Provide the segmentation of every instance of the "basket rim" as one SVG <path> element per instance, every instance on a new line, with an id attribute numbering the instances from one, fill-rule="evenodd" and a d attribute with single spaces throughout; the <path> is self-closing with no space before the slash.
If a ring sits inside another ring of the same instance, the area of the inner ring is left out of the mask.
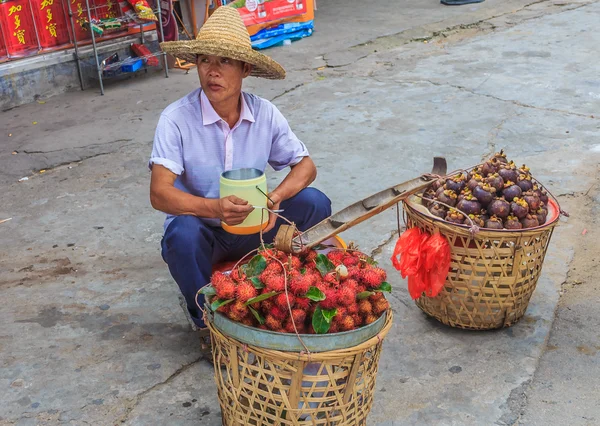
<path id="1" fill-rule="evenodd" d="M 547 228 L 554 227 L 560 218 L 560 206 L 553 198 L 548 200 L 549 202 L 553 204 L 557 212 L 556 217 L 552 220 L 536 227 L 512 230 L 506 229 L 499 230 L 487 228 L 480 228 L 476 235 L 483 234 L 488 234 L 500 236 L 500 235 L 515 234 L 523 235 L 529 232 L 536 233 L 544 230 Z M 434 216 L 430 216 L 425 214 L 413 207 L 412 202 L 408 199 L 403 203 L 410 211 L 426 220 L 439 223 L 450 228 L 458 228 L 467 232 L 470 230 L 470 226 L 462 224 L 455 224 Z"/>

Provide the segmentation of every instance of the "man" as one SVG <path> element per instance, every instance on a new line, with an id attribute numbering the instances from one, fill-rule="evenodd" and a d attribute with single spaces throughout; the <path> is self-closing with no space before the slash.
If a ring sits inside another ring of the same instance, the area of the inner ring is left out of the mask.
<path id="1" fill-rule="evenodd" d="M 213 264 L 228 260 L 236 260 L 259 246 L 259 234 L 245 236 L 229 234 L 221 226 L 221 221 L 228 225 L 240 225 L 254 208 L 246 201 L 235 196 L 219 197 L 219 179 L 222 172 L 240 168 L 254 168 L 264 171 L 268 163 L 276 170 L 292 168 L 280 185 L 269 193 L 268 209 L 283 210 L 282 215 L 295 223 L 299 230 L 306 230 L 331 215 L 331 201 L 320 191 L 308 187 L 316 177 L 316 169 L 304 144 L 297 138 L 278 109 L 268 101 L 242 91 L 242 80 L 250 75 L 275 79 L 285 78 L 285 70 L 273 60 L 253 50 L 248 33 L 237 10 L 222 6 L 206 21 L 196 40 L 161 43 L 163 50 L 189 62 L 196 62 L 201 87 L 167 107 L 161 115 L 157 127 L 150 162 L 151 174 L 150 197 L 153 208 L 167 213 L 162 244 L 162 255 L 187 302 L 187 308 L 195 324 L 202 330 L 206 327 L 195 300 L 198 290 L 209 282 Z M 270 212 L 268 225 L 263 234 L 264 241 L 272 241 L 282 220 Z M 198 303 L 202 306 L 204 298 L 199 294 Z"/>

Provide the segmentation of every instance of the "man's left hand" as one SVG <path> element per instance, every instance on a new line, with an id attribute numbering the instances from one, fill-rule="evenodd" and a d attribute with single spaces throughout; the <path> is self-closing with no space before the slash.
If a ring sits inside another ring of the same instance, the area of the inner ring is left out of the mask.
<path id="1" fill-rule="evenodd" d="M 271 193 L 268 197 L 276 204 L 273 204 L 269 201 L 267 201 L 267 207 L 271 210 L 279 210 L 281 202 L 277 194 Z M 277 220 L 277 217 L 275 213 L 269 212 L 269 221 L 267 227 L 263 231 L 263 233 L 267 233 L 274 228 Z"/>

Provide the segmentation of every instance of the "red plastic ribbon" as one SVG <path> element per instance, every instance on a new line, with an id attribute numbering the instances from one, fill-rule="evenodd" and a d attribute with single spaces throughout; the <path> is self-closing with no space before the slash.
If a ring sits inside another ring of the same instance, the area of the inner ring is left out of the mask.
<path id="1" fill-rule="evenodd" d="M 416 228 L 412 228 L 405 231 L 398 239 L 391 259 L 394 267 L 401 272 L 403 278 L 408 277 L 408 289 L 412 299 L 417 299 L 424 294 L 429 297 L 435 297 L 442 289 L 450 267 L 450 246 L 445 237 L 438 233 L 431 235 Z"/>

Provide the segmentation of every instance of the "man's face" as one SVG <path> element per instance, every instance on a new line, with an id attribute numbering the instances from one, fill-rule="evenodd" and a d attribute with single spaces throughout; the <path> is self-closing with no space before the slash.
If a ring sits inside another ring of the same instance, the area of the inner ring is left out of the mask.
<path id="1" fill-rule="evenodd" d="M 197 68 L 201 86 L 207 97 L 213 104 L 220 103 L 233 97 L 238 97 L 241 91 L 243 78 L 247 77 L 252 70 L 252 66 L 243 62 L 227 58 L 217 56 L 199 55 L 197 59 Z"/>

